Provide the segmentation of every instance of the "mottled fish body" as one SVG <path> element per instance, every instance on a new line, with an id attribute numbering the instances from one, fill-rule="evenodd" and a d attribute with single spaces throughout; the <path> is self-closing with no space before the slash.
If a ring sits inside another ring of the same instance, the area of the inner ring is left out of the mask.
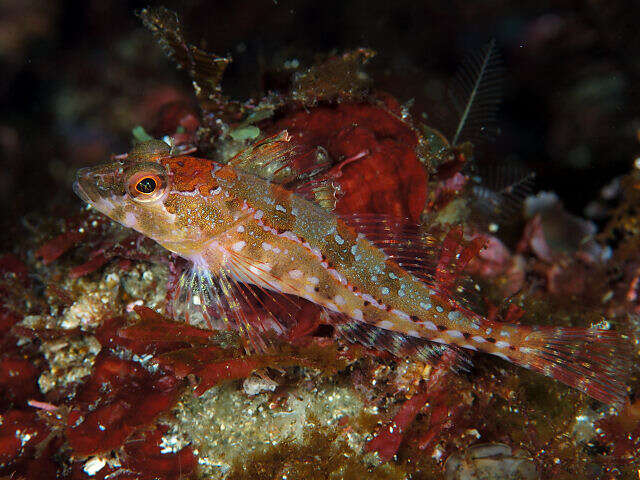
<path id="1" fill-rule="evenodd" d="M 347 222 L 324 207 L 273 180 L 272 175 L 256 175 L 244 167 L 253 156 L 259 165 L 270 166 L 261 155 L 283 162 L 281 169 L 287 168 L 285 153 L 290 137 L 285 133 L 258 144 L 224 165 L 205 159 L 171 155 L 167 146 L 158 141 L 140 146 L 119 162 L 79 171 L 74 188 L 80 197 L 111 218 L 154 239 L 169 250 L 191 261 L 194 266 L 182 281 L 183 299 L 199 303 L 220 317 L 235 323 L 257 349 L 265 346 L 246 308 L 260 298 L 246 286 L 253 285 L 264 291 L 298 296 L 326 308 L 348 338 L 398 354 L 412 350 L 425 360 L 434 360 L 448 348 L 482 351 L 548 375 L 607 403 L 621 404 L 626 397 L 626 389 L 621 379 L 624 360 L 618 350 L 624 339 L 616 333 L 595 329 L 538 328 L 490 321 L 469 310 L 432 282 L 428 284 L 405 268 Z M 266 315 L 261 307 L 251 307 L 254 316 Z"/>

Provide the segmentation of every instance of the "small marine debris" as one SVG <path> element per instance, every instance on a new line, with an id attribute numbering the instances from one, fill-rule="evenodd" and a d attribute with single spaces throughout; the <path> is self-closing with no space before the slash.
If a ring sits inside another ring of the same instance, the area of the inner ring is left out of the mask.
<path id="1" fill-rule="evenodd" d="M 371 80 L 361 68 L 376 54 L 370 49 L 361 48 L 356 50 L 333 56 L 321 63 L 294 75 L 291 96 L 294 101 L 299 102 L 308 107 L 312 107 L 321 102 L 356 102 L 364 99 L 367 87 L 371 84 Z"/>

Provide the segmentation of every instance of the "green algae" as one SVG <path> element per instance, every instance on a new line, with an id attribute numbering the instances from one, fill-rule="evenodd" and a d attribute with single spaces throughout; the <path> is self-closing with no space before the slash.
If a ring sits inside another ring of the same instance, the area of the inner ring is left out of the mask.
<path id="1" fill-rule="evenodd" d="M 337 428 L 325 427 L 312 424 L 318 420 L 310 417 L 311 424 L 305 432 L 302 443 L 286 440 L 275 445 L 267 451 L 252 456 L 236 463 L 226 478 L 232 480 L 302 479 L 313 480 L 337 479 L 352 480 L 371 478 L 386 480 L 399 480 L 409 478 L 405 469 L 392 463 L 374 464 L 372 457 L 366 458 L 354 452 Z"/>

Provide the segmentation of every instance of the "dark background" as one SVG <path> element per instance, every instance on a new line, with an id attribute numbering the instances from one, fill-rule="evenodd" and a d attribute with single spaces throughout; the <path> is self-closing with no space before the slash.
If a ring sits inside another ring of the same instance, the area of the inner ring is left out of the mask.
<path id="1" fill-rule="evenodd" d="M 302 66 L 311 64 L 318 54 L 366 45 L 379 52 L 368 68 L 377 88 L 392 93 L 402 102 L 415 98 L 414 115 L 426 114 L 427 123 L 448 133 L 455 131 L 456 118 L 445 95 L 452 76 L 465 55 L 495 38 L 503 56 L 506 71 L 504 101 L 499 117 L 502 133 L 484 153 L 486 157 L 524 163 L 538 173 L 537 188 L 558 192 L 570 211 L 581 214 L 584 208 L 612 178 L 629 170 L 638 151 L 640 53 L 640 3 L 627 1 L 536 1 L 372 1 L 275 1 L 271 0 L 193 1 L 161 3 L 179 12 L 187 39 L 213 52 L 232 55 L 235 60 L 224 79 L 223 92 L 239 100 L 261 95 L 285 60 L 297 59 Z M 149 128 L 162 101 L 193 96 L 187 76 L 175 70 L 133 12 L 150 2 L 90 0 L 82 2 L 6 0 L 0 4 L 0 221 L 5 236 L 14 230 L 3 227 L 29 222 L 35 212 L 55 216 L 79 205 L 69 187 L 76 168 L 108 159 L 108 154 L 128 151 L 131 129 L 139 124 Z"/>

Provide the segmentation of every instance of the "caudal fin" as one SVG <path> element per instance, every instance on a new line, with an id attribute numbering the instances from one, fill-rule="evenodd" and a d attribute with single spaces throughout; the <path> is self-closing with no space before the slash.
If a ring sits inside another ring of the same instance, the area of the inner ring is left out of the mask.
<path id="1" fill-rule="evenodd" d="M 540 328 L 531 332 L 524 340 L 522 346 L 518 349 L 521 354 L 514 361 L 520 365 L 551 377 L 588 395 L 609 405 L 620 406 L 627 400 L 627 388 L 625 384 L 632 356 L 630 338 L 617 332 L 595 329 L 561 328 Z"/>

